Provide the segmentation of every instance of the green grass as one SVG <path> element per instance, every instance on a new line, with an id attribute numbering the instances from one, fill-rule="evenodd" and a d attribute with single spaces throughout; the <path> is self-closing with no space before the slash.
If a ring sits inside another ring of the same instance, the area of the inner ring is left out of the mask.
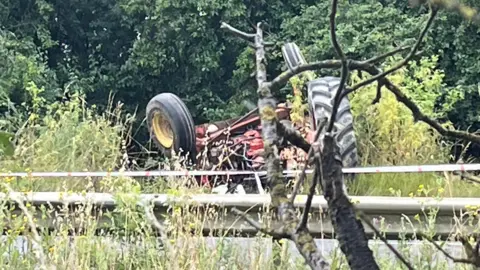
<path id="1" fill-rule="evenodd" d="M 443 175 L 432 173 L 387 173 L 383 174 L 369 174 L 357 175 L 357 178 L 348 184 L 349 190 L 349 194 L 361 196 L 398 196 L 407 197 L 417 193 L 419 186 L 423 185 L 426 189 L 431 190 L 429 194 L 436 194 L 440 189 L 445 197 L 476 197 L 480 196 L 480 185 L 460 179 L 460 177 L 451 175 L 447 178 Z"/>

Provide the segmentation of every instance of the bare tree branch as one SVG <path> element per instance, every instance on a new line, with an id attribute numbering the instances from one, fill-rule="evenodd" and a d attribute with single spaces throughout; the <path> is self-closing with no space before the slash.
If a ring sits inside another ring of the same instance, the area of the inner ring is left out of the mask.
<path id="1" fill-rule="evenodd" d="M 376 95 L 373 101 L 372 100 L 372 105 L 378 103 L 380 101 L 381 97 L 381 89 L 383 86 L 383 85 L 380 81 L 378 82 L 377 83 Z"/>
<path id="2" fill-rule="evenodd" d="M 371 58 L 367 60 L 363 61 L 363 63 L 373 65 L 375 65 L 389 57 L 394 55 L 400 52 L 407 50 L 411 48 L 410 46 L 401 46 L 389 52 L 387 52 L 378 56 Z"/>
<path id="3" fill-rule="evenodd" d="M 341 61 L 337 60 L 324 60 L 311 63 L 307 63 L 296 67 L 291 70 L 288 70 L 279 75 L 271 81 L 270 89 L 273 91 L 280 89 L 284 85 L 293 77 L 303 72 L 315 70 L 328 69 L 341 68 Z M 383 59 L 390 56 L 402 51 L 411 48 L 409 47 L 400 47 L 392 51 L 381 55 L 364 61 L 355 61 L 351 60 L 349 67 L 352 69 L 361 69 L 367 68 L 372 65 L 376 64 Z"/>
<path id="4" fill-rule="evenodd" d="M 342 63 L 338 60 L 326 60 L 324 61 L 320 61 L 312 63 L 305 64 L 297 66 L 291 70 L 290 69 L 286 71 L 279 75 L 271 81 L 270 89 L 273 91 L 279 90 L 284 85 L 293 77 L 303 72 L 308 71 L 314 70 L 327 69 L 340 68 Z M 366 68 L 368 65 L 363 66 Z"/>
<path id="5" fill-rule="evenodd" d="M 420 236 L 425 239 L 426 239 L 431 243 L 441 252 L 449 259 L 456 263 L 460 263 L 471 264 L 477 267 L 480 267 L 480 258 L 478 252 L 474 253 L 470 253 L 469 250 L 473 250 L 471 246 L 468 242 L 467 240 L 460 236 L 460 240 L 466 251 L 468 258 L 456 258 L 454 257 L 445 250 L 437 243 L 434 240 L 427 236 L 420 233 L 419 236 Z M 477 247 L 478 245 L 478 241 L 476 246 Z"/>
<path id="6" fill-rule="evenodd" d="M 456 0 L 409 0 L 412 6 L 416 6 L 427 3 L 427 2 L 431 4 L 436 5 L 450 11 L 456 12 L 465 19 L 472 22 L 476 24 L 480 24 L 480 16 L 477 10 L 469 6 L 463 4 Z"/>
<path id="7" fill-rule="evenodd" d="M 321 179 L 323 174 L 321 170 L 321 155 L 320 144 L 316 141 L 312 145 L 312 149 L 314 153 L 315 164 L 315 168 L 311 186 L 310 187 L 302 218 L 300 223 L 298 224 L 297 231 L 300 231 L 306 229 L 310 210 L 313 198 L 315 194 L 317 184 L 319 179 Z"/>
<path id="8" fill-rule="evenodd" d="M 277 128 L 279 132 L 280 135 L 282 136 L 295 146 L 301 149 L 307 153 L 308 153 L 310 149 L 310 145 L 300 133 L 298 130 L 297 130 L 292 126 L 288 126 L 280 122 L 277 122 Z"/>
<path id="9" fill-rule="evenodd" d="M 400 259 L 403 264 L 409 269 L 414 269 L 412 265 L 398 252 L 378 230 L 363 213 L 359 212 L 361 213 L 358 213 L 359 216 L 367 225 L 371 229 L 375 232 L 382 242 L 384 242 L 391 251 L 395 254 L 398 259 Z"/>
<path id="10" fill-rule="evenodd" d="M 225 29 L 230 32 L 237 36 L 246 41 L 253 41 L 255 37 L 255 34 L 249 34 L 235 28 L 224 22 L 221 22 L 221 26 L 220 27 L 221 29 Z"/>
<path id="11" fill-rule="evenodd" d="M 372 77 L 353 86 L 347 91 L 344 95 L 355 91 L 360 88 L 372 83 L 396 71 L 404 66 L 409 62 L 419 49 L 420 45 L 431 26 L 436 16 L 438 10 L 434 7 L 431 7 L 430 16 L 416 43 L 407 56 L 400 62 L 392 68 L 384 72 L 377 74 Z"/>
<path id="12" fill-rule="evenodd" d="M 383 78 L 379 81 L 384 84 L 387 89 L 395 95 L 397 100 L 402 103 L 411 110 L 415 121 L 420 121 L 424 122 L 439 132 L 441 135 L 453 138 L 457 138 L 477 143 L 480 143 L 480 135 L 474 134 L 468 132 L 449 129 L 444 128 L 439 122 L 425 115 L 415 103 L 400 90 L 400 88 L 395 85 L 385 78 Z M 364 70 L 373 75 L 380 73 L 379 69 L 375 67 L 371 67 Z"/>
<path id="13" fill-rule="evenodd" d="M 356 212 L 351 202 L 344 192 L 342 165 L 339 149 L 333 136 L 327 133 L 324 138 L 322 167 L 323 173 L 323 178 L 321 181 L 325 199 L 327 200 L 328 208 L 333 227 L 342 252 L 346 255 L 348 263 L 351 269 L 379 269 L 372 252 L 368 245 L 368 242 L 362 222 L 356 218 Z"/>
<path id="14" fill-rule="evenodd" d="M 289 235 L 284 233 L 284 232 L 273 230 L 268 229 L 263 226 L 262 225 L 251 218 L 245 213 L 236 208 L 233 208 L 232 211 L 233 212 L 238 215 L 242 217 L 248 223 L 253 227 L 259 231 L 265 234 L 272 236 L 272 237 L 281 239 L 282 238 L 289 238 Z"/>
<path id="15" fill-rule="evenodd" d="M 340 46 L 337 39 L 336 34 L 336 22 L 335 18 L 337 13 L 338 0 L 332 0 L 331 7 L 331 11 L 329 16 L 330 30 L 330 35 L 331 43 L 337 55 L 343 63 L 347 61 L 347 59 Z"/>
<path id="16" fill-rule="evenodd" d="M 313 156 L 314 152 L 312 147 L 311 146 L 307 155 L 307 159 L 306 160 L 299 179 L 296 183 L 290 199 L 290 201 L 293 205 L 295 198 L 298 193 L 300 186 L 302 186 L 304 182 L 306 175 L 306 171 L 308 163 L 312 156 Z M 320 120 L 315 135 L 314 142 L 318 141 L 320 135 L 324 127 L 328 120 L 328 119 L 329 118 L 325 117 L 322 119 L 318 119 Z"/>
<path id="17" fill-rule="evenodd" d="M 279 156 L 279 144 L 281 140 L 279 132 L 284 126 L 279 125 L 276 112 L 276 102 L 272 94 L 272 84 L 266 81 L 266 63 L 263 33 L 260 22 L 257 25 L 257 31 L 255 35 L 256 61 L 257 70 L 256 75 L 258 86 L 258 106 L 260 115 L 264 145 L 264 157 L 266 161 L 267 173 L 267 180 L 271 189 L 272 206 L 275 208 L 280 219 L 284 225 L 280 230 L 292 240 L 308 264 L 313 269 L 329 269 L 329 265 L 324 258 L 307 229 L 301 231 L 297 231 L 298 218 L 296 215 L 294 206 L 287 196 L 287 192 Z"/>
<path id="18" fill-rule="evenodd" d="M 338 42 L 336 35 L 336 23 L 335 19 L 337 10 L 338 0 L 332 0 L 331 10 L 330 15 L 330 37 L 332 45 L 334 48 L 337 55 L 341 61 L 341 76 L 340 83 L 334 98 L 334 102 L 330 119 L 326 132 L 331 132 L 334 126 L 338 109 L 342 96 L 343 89 L 345 85 L 348 76 L 349 70 L 348 63 L 347 59 Z"/>

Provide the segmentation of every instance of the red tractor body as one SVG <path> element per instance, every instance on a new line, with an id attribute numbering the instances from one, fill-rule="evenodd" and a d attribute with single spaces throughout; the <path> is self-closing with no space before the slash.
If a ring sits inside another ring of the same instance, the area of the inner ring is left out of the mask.
<path id="1" fill-rule="evenodd" d="M 216 162 L 222 162 L 219 158 L 221 154 L 230 155 L 223 150 L 230 152 L 231 156 L 240 156 L 251 162 L 243 167 L 237 162 L 233 169 L 248 169 L 257 170 L 262 169 L 264 164 L 263 157 L 264 146 L 261 132 L 262 132 L 260 116 L 253 110 L 245 116 L 217 122 L 202 124 L 196 126 L 196 137 L 197 165 L 205 169 L 212 169 Z M 277 116 L 280 121 L 290 121 L 290 108 L 279 104 L 276 110 Z M 292 162 L 287 162 L 285 167 L 291 169 Z M 206 151 L 208 162 L 205 162 L 205 156 L 201 155 Z M 306 136 L 307 139 L 311 139 L 311 131 Z M 207 164 L 213 164 L 209 167 Z M 280 156 L 285 158 L 285 155 Z"/>

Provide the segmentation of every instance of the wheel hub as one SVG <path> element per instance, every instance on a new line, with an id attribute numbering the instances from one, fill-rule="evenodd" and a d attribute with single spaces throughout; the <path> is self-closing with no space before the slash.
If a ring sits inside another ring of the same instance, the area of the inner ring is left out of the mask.
<path id="1" fill-rule="evenodd" d="M 153 118 L 152 124 L 153 130 L 154 133 L 156 138 L 161 145 L 166 148 L 170 148 L 173 144 L 173 132 L 170 124 L 165 117 L 161 112 L 155 112 Z"/>

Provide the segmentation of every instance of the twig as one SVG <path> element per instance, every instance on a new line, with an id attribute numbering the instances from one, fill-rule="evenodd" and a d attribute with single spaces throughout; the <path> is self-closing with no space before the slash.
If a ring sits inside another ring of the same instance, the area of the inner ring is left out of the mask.
<path id="1" fill-rule="evenodd" d="M 23 213 L 27 219 L 28 223 L 31 228 L 32 233 L 33 237 L 33 240 L 37 245 L 36 249 L 34 246 L 35 252 L 37 259 L 40 263 L 40 269 L 56 269 L 55 265 L 49 265 L 47 268 L 47 259 L 42 247 L 42 243 L 41 238 L 37 232 L 37 228 L 34 221 L 32 216 L 22 201 L 16 196 L 8 196 L 16 202 Z M 1 183 L 7 190 L 9 194 L 13 194 L 14 192 L 7 183 Z"/>
<path id="2" fill-rule="evenodd" d="M 308 153 L 310 149 L 311 148 L 309 143 L 302 137 L 298 130 L 297 130 L 291 126 L 288 126 L 281 122 L 277 122 L 277 129 L 279 133 L 282 136 L 295 146 L 300 148 L 301 149 L 306 153 Z"/>
<path id="3" fill-rule="evenodd" d="M 377 84 L 376 95 L 373 101 L 372 100 L 372 105 L 373 105 L 379 102 L 381 98 L 381 88 L 383 87 L 383 83 L 380 81 L 378 81 Z"/>
<path id="4" fill-rule="evenodd" d="M 244 212 L 236 208 L 232 208 L 232 210 L 231 211 L 237 215 L 241 216 L 244 220 L 257 230 L 263 233 L 271 236 L 278 239 L 286 238 L 289 239 L 290 237 L 289 235 L 283 232 L 269 229 L 266 228 L 251 218 Z"/>
<path id="5" fill-rule="evenodd" d="M 400 259 L 403 264 L 409 269 L 414 269 L 412 265 L 398 252 L 378 230 L 366 217 L 364 213 L 361 212 L 357 214 L 359 215 L 359 216 L 367 225 L 371 229 L 377 234 L 381 241 L 385 243 L 389 249 L 393 252 L 398 259 Z"/>
<path id="6" fill-rule="evenodd" d="M 465 19 L 471 21 L 476 24 L 480 24 L 480 15 L 476 9 L 469 6 L 463 4 L 456 0 L 410 0 L 409 2 L 414 6 L 428 2 L 443 8 L 447 10 L 453 11 L 457 13 Z"/>
<path id="7" fill-rule="evenodd" d="M 321 164 L 321 152 L 319 143 L 316 140 L 312 146 L 312 149 L 314 153 L 315 165 L 315 169 L 312 181 L 307 199 L 302 217 L 301 221 L 297 227 L 297 231 L 305 230 L 307 225 L 308 219 L 308 217 L 310 210 L 313 198 L 314 194 L 315 196 L 316 186 L 319 182 L 318 180 L 323 178 L 323 174 Z"/>
<path id="8" fill-rule="evenodd" d="M 221 22 L 221 26 L 220 27 L 221 29 L 225 29 L 230 32 L 237 36 L 246 41 L 253 41 L 254 37 L 255 39 L 255 34 L 249 34 L 242 31 L 233 27 L 228 24 L 224 22 Z"/>
<path id="9" fill-rule="evenodd" d="M 411 48 L 411 46 L 400 46 L 402 47 L 397 47 L 397 48 L 389 52 L 387 52 L 378 56 L 370 58 L 370 59 L 363 61 L 363 63 L 373 65 L 375 65 L 389 57 L 392 56 L 397 53 L 407 50 Z"/>
<path id="10" fill-rule="evenodd" d="M 372 83 L 396 71 L 406 65 L 416 54 L 426 34 L 430 28 L 436 16 L 438 10 L 434 7 L 431 7 L 431 10 L 429 18 L 416 43 L 412 48 L 409 54 L 400 62 L 392 68 L 384 72 L 377 74 L 374 76 L 351 87 L 348 91 L 344 93 L 344 96 L 350 93 L 355 91 L 360 88 Z"/>
<path id="11" fill-rule="evenodd" d="M 308 152 L 306 160 L 298 181 L 296 182 L 291 196 L 290 201 L 293 204 L 298 193 L 300 186 L 302 186 L 304 182 L 306 175 L 306 171 L 308 163 L 312 156 L 313 156 L 314 152 L 312 147 L 311 146 Z M 325 117 L 321 119 L 320 118 L 320 122 L 317 128 L 315 135 L 314 142 L 317 142 L 324 127 L 328 120 L 328 119 L 329 118 Z"/>
<path id="12" fill-rule="evenodd" d="M 385 78 L 381 79 L 387 89 L 395 95 L 397 100 L 405 105 L 412 113 L 415 121 L 421 121 L 427 124 L 441 134 L 441 135 L 453 138 L 457 138 L 476 143 L 480 143 L 480 136 L 475 134 L 469 133 L 464 131 L 460 131 L 452 129 L 447 129 L 443 127 L 440 123 L 433 119 L 425 115 L 415 103 L 408 97 L 395 85 Z M 375 74 L 379 72 L 377 68 L 373 67 L 365 70 L 371 74 Z"/>
<path id="13" fill-rule="evenodd" d="M 302 217 L 297 227 L 297 232 L 301 231 L 306 229 L 308 221 L 308 218 L 313 198 L 315 194 L 318 176 L 317 177 L 318 172 L 318 168 L 315 168 L 314 175 L 311 186 L 310 187 L 305 206 Z"/>
<path id="14" fill-rule="evenodd" d="M 325 61 L 320 61 L 301 65 L 297 66 L 290 70 L 290 69 L 286 71 L 279 75 L 270 82 L 270 88 L 273 92 L 279 89 L 284 85 L 293 77 L 303 72 L 308 71 L 324 69 L 328 69 L 339 68 L 341 67 L 341 61 L 337 60 L 323 60 Z M 368 66 L 363 64 L 357 60 L 356 64 L 362 65 L 366 68 Z"/>
<path id="15" fill-rule="evenodd" d="M 160 235 L 162 241 L 165 246 L 167 251 L 171 251 L 173 250 L 170 244 L 168 239 L 167 234 L 164 228 L 159 222 L 155 216 L 153 212 L 153 209 L 149 209 L 148 204 L 144 202 L 144 208 L 146 216 L 150 223 L 156 228 Z"/>
<path id="16" fill-rule="evenodd" d="M 337 55 L 340 59 L 342 61 L 346 61 L 346 57 L 341 48 L 338 42 L 336 34 L 336 22 L 335 18 L 337 12 L 338 0 L 332 0 L 331 9 L 330 16 L 329 14 L 330 32 L 330 37 L 331 43 Z"/>
<path id="17" fill-rule="evenodd" d="M 343 89 L 345 85 L 348 76 L 349 70 L 348 63 L 347 59 L 338 42 L 336 34 L 336 23 L 335 19 L 337 11 L 338 0 L 332 0 L 331 10 L 330 15 L 330 37 L 332 45 L 334 48 L 337 55 L 341 61 L 341 76 L 340 83 L 337 90 L 336 94 L 334 98 L 334 102 L 330 119 L 326 132 L 331 132 L 334 126 L 339 105 L 341 100 Z"/>
<path id="18" fill-rule="evenodd" d="M 478 267 L 479 265 L 477 265 L 475 259 L 473 258 L 455 258 L 434 241 L 431 238 L 419 233 L 419 237 L 420 236 L 425 239 L 426 239 L 431 243 L 441 252 L 449 259 L 456 263 L 461 263 L 472 264 Z M 464 244 L 464 241 L 462 241 L 462 244 Z"/>
<path id="19" fill-rule="evenodd" d="M 282 73 L 275 78 L 269 83 L 269 87 L 271 91 L 275 91 L 281 88 L 293 77 L 303 72 L 310 71 L 325 69 L 332 69 L 341 68 L 342 65 L 341 60 L 332 59 L 330 60 L 326 60 L 309 63 L 297 66 Z M 371 68 L 373 65 L 365 61 L 349 60 L 348 66 L 350 70 L 365 70 Z M 420 51 L 418 53 L 414 55 L 419 55 Z"/>

